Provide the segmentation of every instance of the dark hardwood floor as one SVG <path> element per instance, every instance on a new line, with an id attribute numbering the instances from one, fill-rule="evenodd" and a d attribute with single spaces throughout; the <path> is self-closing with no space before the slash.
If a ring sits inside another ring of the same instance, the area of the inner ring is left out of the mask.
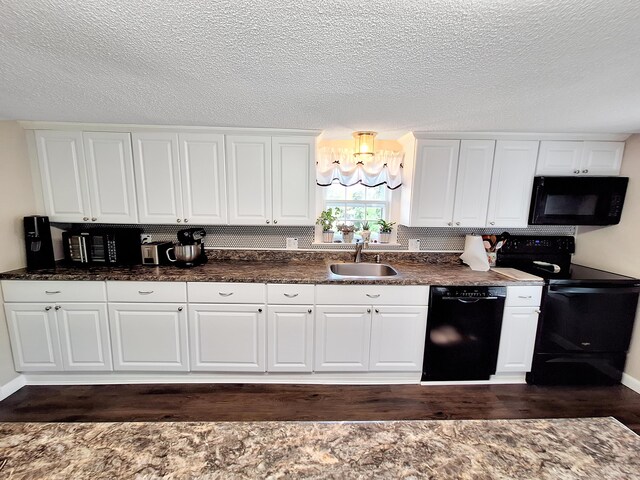
<path id="1" fill-rule="evenodd" d="M 311 421 L 430 419 L 501 419 L 590 417 L 613 416 L 640 434 L 640 395 L 623 386 L 607 387 L 549 387 L 522 385 L 462 386 L 421 386 L 407 385 L 363 386 L 317 385 L 195 384 L 163 385 L 57 386 L 27 386 L 0 403 L 0 421 L 43 422 L 110 421 L 236 421 L 298 420 Z"/>

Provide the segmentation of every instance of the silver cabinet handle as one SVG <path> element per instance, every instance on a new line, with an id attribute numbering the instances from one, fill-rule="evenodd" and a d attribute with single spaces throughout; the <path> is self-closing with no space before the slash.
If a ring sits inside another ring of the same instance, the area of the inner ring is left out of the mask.
<path id="1" fill-rule="evenodd" d="M 57 290 L 59 291 L 46 291 L 45 289 L 45 293 L 49 295 L 58 294 L 62 293 L 60 292 L 62 291 Z"/>
<path id="2" fill-rule="evenodd" d="M 518 298 L 527 299 L 529 299 L 533 297 L 530 295 L 527 296 L 523 295 L 519 295 Z"/>
<path id="3" fill-rule="evenodd" d="M 312 313 L 312 309 L 308 309 L 308 313 L 311 314 Z"/>
<path id="4" fill-rule="evenodd" d="M 228 297 L 234 294 L 232 293 L 234 292 L 225 293 L 227 292 L 219 292 L 219 295 L 224 297 Z"/>
<path id="5" fill-rule="evenodd" d="M 461 223 L 462 222 L 456 222 L 456 226 L 459 226 Z"/>
<path id="6" fill-rule="evenodd" d="M 60 310 L 61 307 L 57 305 L 53 308 L 57 311 Z"/>
<path id="7" fill-rule="evenodd" d="M 188 223 L 188 219 L 186 217 L 184 220 L 184 223 Z"/>
<path id="8" fill-rule="evenodd" d="M 177 223 L 181 223 L 181 219 L 179 217 L 177 220 Z"/>
<path id="9" fill-rule="evenodd" d="M 490 221 L 490 225 L 495 225 L 495 223 L 493 220 L 491 223 Z"/>
<path id="10" fill-rule="evenodd" d="M 580 170 L 574 170 L 574 174 L 579 174 L 580 172 Z"/>
<path id="11" fill-rule="evenodd" d="M 95 222 L 96 220 L 97 222 L 97 218 L 96 217 L 92 217 L 91 220 Z"/>
<path id="12" fill-rule="evenodd" d="M 540 309 L 536 309 L 535 311 L 534 309 L 534 313 L 539 314 L 541 313 L 541 310 Z"/>
<path id="13" fill-rule="evenodd" d="M 266 220 L 266 224 L 269 224 L 271 222 L 268 220 Z"/>
<path id="14" fill-rule="evenodd" d="M 582 173 L 588 173 L 588 169 L 584 169 L 583 168 Z"/>
<path id="15" fill-rule="evenodd" d="M 177 310 L 180 312 L 183 311 L 183 307 L 181 306 L 179 307 L 178 308 Z"/>
<path id="16" fill-rule="evenodd" d="M 288 298 L 294 298 L 298 296 L 299 295 L 298 293 L 292 294 L 291 294 L 284 293 L 284 296 Z"/>
<path id="17" fill-rule="evenodd" d="M 52 307 L 50 306 L 46 306 L 45 309 L 45 311 L 47 311 L 51 310 Z"/>
<path id="18" fill-rule="evenodd" d="M 380 294 L 368 294 L 367 292 L 366 296 L 370 298 L 379 298 L 380 296 Z"/>
<path id="19" fill-rule="evenodd" d="M 279 222 L 276 220 L 274 220 L 273 223 L 276 224 Z"/>
<path id="20" fill-rule="evenodd" d="M 262 313 L 263 309 L 262 308 L 258 308 L 258 312 L 261 313 Z"/>
<path id="21" fill-rule="evenodd" d="M 375 309 L 375 313 L 380 313 L 379 310 L 380 309 Z"/>
<path id="22" fill-rule="evenodd" d="M 83 217 L 83 221 L 88 221 L 89 219 L 89 217 Z"/>
<path id="23" fill-rule="evenodd" d="M 154 291 L 139 291 L 137 292 L 141 295 L 148 295 L 154 293 Z"/>
<path id="24" fill-rule="evenodd" d="M 448 222 L 447 224 L 448 226 L 452 226 L 452 222 Z"/>
<path id="25" fill-rule="evenodd" d="M 371 313 L 371 309 L 369 309 L 371 308 L 367 309 L 367 313 Z"/>
<path id="26" fill-rule="evenodd" d="M 584 346 L 590 346 L 591 344 L 591 342 L 581 342 L 581 345 Z"/>

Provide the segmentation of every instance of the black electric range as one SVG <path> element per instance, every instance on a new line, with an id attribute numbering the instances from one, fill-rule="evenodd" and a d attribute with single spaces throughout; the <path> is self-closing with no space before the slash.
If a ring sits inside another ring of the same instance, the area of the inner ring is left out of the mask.
<path id="1" fill-rule="evenodd" d="M 545 282 L 537 333 L 532 369 L 527 375 L 527 382 L 535 384 L 619 384 L 623 372 L 634 323 L 640 290 L 640 280 L 630 277 L 581 265 L 571 264 L 571 256 L 575 250 L 574 237 L 560 236 L 539 237 L 527 236 L 515 236 L 510 238 L 498 254 L 497 266 L 516 268 L 544 278 Z"/>

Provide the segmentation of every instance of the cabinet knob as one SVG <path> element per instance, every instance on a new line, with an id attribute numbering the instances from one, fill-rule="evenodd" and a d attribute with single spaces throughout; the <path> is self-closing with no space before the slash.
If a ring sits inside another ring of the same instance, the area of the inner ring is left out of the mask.
<path id="1" fill-rule="evenodd" d="M 258 312 L 261 313 L 262 313 L 263 309 L 262 308 L 258 308 Z"/>
<path id="2" fill-rule="evenodd" d="M 56 305 L 54 308 L 56 311 L 60 310 L 61 307 Z"/>
<path id="3" fill-rule="evenodd" d="M 271 222 L 268 220 L 266 220 L 266 224 L 269 224 Z"/>
<path id="4" fill-rule="evenodd" d="M 375 313 L 379 313 L 379 309 L 375 309 Z"/>
<path id="5" fill-rule="evenodd" d="M 371 313 L 371 309 L 369 309 L 371 308 L 367 309 L 367 313 Z"/>
<path id="6" fill-rule="evenodd" d="M 89 219 L 89 217 L 83 217 L 84 222 L 85 221 L 88 221 Z"/>
<path id="7" fill-rule="evenodd" d="M 273 223 L 276 224 L 279 222 L 276 220 L 274 220 Z"/>
<path id="8" fill-rule="evenodd" d="M 45 311 L 47 311 L 51 310 L 52 307 L 50 306 L 46 306 L 45 309 Z"/>
<path id="9" fill-rule="evenodd" d="M 456 222 L 456 226 L 459 226 L 461 223 L 462 222 Z"/>
<path id="10" fill-rule="evenodd" d="M 93 222 L 97 221 L 97 218 L 96 217 L 92 217 L 91 219 Z"/>
<path id="11" fill-rule="evenodd" d="M 537 314 L 540 314 L 541 312 L 541 310 L 539 309 L 537 309 L 533 311 Z"/>
<path id="12" fill-rule="evenodd" d="M 583 171 L 582 169 L 582 173 L 588 173 L 588 169 L 584 169 Z"/>
<path id="13" fill-rule="evenodd" d="M 579 174 L 580 172 L 580 170 L 574 170 L 574 174 Z"/>
<path id="14" fill-rule="evenodd" d="M 447 224 L 448 226 L 452 226 L 452 222 L 448 222 Z"/>
<path id="15" fill-rule="evenodd" d="M 178 307 L 177 311 L 178 310 L 179 311 L 183 311 L 183 307 L 182 306 Z"/>
<path id="16" fill-rule="evenodd" d="M 184 221 L 184 223 L 188 223 L 189 219 L 188 221 L 188 218 L 185 218 Z"/>
<path id="17" fill-rule="evenodd" d="M 179 217 L 177 220 L 177 223 L 181 223 L 181 219 Z"/>
<path id="18" fill-rule="evenodd" d="M 308 309 L 308 313 L 311 314 L 312 313 L 312 309 Z"/>
<path id="19" fill-rule="evenodd" d="M 495 225 L 495 223 L 493 220 L 491 223 L 490 221 L 490 225 Z"/>

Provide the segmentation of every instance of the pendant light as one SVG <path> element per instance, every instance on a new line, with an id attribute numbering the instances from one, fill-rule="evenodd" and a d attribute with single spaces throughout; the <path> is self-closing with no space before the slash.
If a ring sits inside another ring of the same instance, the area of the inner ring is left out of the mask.
<path id="1" fill-rule="evenodd" d="M 374 138 L 378 132 L 366 131 L 360 131 L 352 133 L 355 140 L 354 157 L 361 161 L 371 158 L 375 155 L 374 150 Z"/>

